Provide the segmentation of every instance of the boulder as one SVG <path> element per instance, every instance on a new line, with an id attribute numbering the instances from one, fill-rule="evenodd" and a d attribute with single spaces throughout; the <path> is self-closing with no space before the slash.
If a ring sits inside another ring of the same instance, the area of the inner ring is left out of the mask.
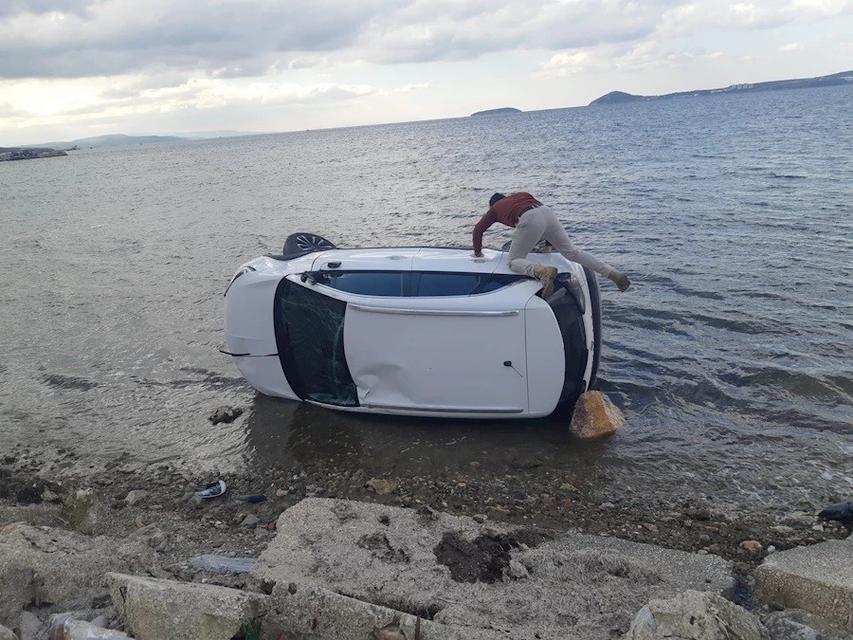
<path id="1" fill-rule="evenodd" d="M 775 553 L 767 557 L 755 571 L 755 590 L 759 598 L 769 605 L 778 608 L 796 608 L 809 612 L 822 621 L 849 631 L 853 631 L 853 539 L 831 540 L 807 547 L 799 547 Z"/>
<path id="2" fill-rule="evenodd" d="M 638 612 L 623 640 L 767 640 L 767 634 L 757 617 L 717 594 L 690 590 L 665 600 L 657 599 L 651 601 Z"/>
<path id="3" fill-rule="evenodd" d="M 0 640 L 18 640 L 17 635 L 13 631 L 2 625 L 0 625 Z"/>
<path id="4" fill-rule="evenodd" d="M 559 533 L 487 523 L 430 510 L 416 510 L 335 499 L 307 498 L 283 513 L 278 520 L 276 537 L 262 554 L 251 573 L 259 580 L 276 583 L 272 601 L 285 637 L 301 637 L 306 619 L 280 613 L 287 597 L 282 590 L 292 585 L 298 595 L 320 589 L 319 595 L 299 595 L 318 602 L 318 623 L 330 629 L 344 628 L 348 609 L 359 607 L 367 621 L 374 606 L 383 608 L 376 622 L 394 615 L 419 614 L 423 621 L 443 625 L 444 632 L 490 633 L 499 631 L 516 640 L 576 636 L 591 640 L 610 639 L 610 629 L 627 630 L 633 613 L 651 598 L 671 596 L 688 588 L 724 591 L 733 586 L 729 563 L 712 555 L 703 556 L 604 537 Z M 316 640 L 337 638 L 332 632 L 309 637 Z M 347 595 L 346 601 L 329 597 L 327 592 Z M 291 598 L 285 611 L 299 611 Z"/>
<path id="5" fill-rule="evenodd" d="M 599 391 L 587 391 L 578 398 L 572 416 L 570 430 L 575 436 L 584 439 L 590 439 L 610 435 L 626 424 L 626 420 L 619 409 L 612 403 L 606 395 Z"/>
<path id="6" fill-rule="evenodd" d="M 108 573 L 107 578 L 113 603 L 135 639 L 143 640 L 230 640 L 239 633 L 258 626 L 268 608 L 268 596 L 208 584 L 186 583 L 113 573 Z"/>
<path id="7" fill-rule="evenodd" d="M 11 627 L 18 623 L 23 608 L 30 606 L 60 605 L 67 609 L 87 607 L 92 598 L 103 593 L 102 575 L 111 570 L 132 570 L 153 566 L 153 551 L 138 541 L 121 541 L 105 537 L 90 537 L 74 532 L 46 527 L 35 527 L 21 523 L 14 523 L 0 528 L 0 623 Z"/>

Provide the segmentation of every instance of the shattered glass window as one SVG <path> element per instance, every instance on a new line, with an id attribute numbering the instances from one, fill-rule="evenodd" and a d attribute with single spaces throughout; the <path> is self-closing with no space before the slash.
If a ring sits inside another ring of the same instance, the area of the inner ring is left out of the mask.
<path id="1" fill-rule="evenodd" d="M 324 403 L 345 406 L 358 406 L 357 392 L 347 364 L 344 352 L 344 323 L 346 303 L 323 295 L 303 286 L 283 279 L 277 290 L 274 318 L 279 354 L 285 376 L 296 394 L 300 397 Z"/>

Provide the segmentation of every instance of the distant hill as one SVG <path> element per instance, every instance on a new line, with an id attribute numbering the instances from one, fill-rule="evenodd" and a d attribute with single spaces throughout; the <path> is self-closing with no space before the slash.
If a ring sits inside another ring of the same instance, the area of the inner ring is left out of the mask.
<path id="1" fill-rule="evenodd" d="M 816 88 L 849 84 L 853 84 L 853 70 L 830 75 L 811 78 L 762 82 L 758 83 L 736 84 L 724 88 L 695 90 L 652 96 L 635 95 L 619 91 L 614 91 L 604 95 L 591 102 L 591 106 L 684 97 L 699 97 L 711 95 L 758 92 L 804 88 Z"/>
<path id="2" fill-rule="evenodd" d="M 503 114 L 522 113 L 522 111 L 516 108 L 508 107 L 504 107 L 502 108 L 498 108 L 480 111 L 472 113 L 470 117 L 479 116 L 498 115 Z"/>
<path id="3" fill-rule="evenodd" d="M 163 143 L 166 142 L 176 142 L 184 139 L 184 138 L 173 136 L 132 136 L 121 134 L 112 134 L 100 136 L 83 138 L 70 141 L 43 143 L 36 145 L 25 145 L 24 148 L 47 147 L 66 149 L 71 149 L 72 147 L 83 148 L 98 148 L 105 147 Z"/>

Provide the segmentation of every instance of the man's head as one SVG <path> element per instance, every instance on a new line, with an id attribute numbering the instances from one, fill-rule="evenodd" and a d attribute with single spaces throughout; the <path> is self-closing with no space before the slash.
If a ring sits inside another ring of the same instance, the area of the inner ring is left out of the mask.
<path id="1" fill-rule="evenodd" d="M 494 193 L 491 197 L 489 201 L 489 203 L 490 207 L 494 205 L 494 204 L 507 196 L 501 193 Z"/>

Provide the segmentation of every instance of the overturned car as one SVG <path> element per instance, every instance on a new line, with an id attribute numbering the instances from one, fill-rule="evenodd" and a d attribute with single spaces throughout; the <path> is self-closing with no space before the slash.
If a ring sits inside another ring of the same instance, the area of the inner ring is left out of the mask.
<path id="1" fill-rule="evenodd" d="M 288 237 L 283 254 L 259 257 L 241 266 L 226 290 L 225 331 L 227 350 L 248 382 L 261 393 L 348 411 L 385 414 L 471 418 L 529 418 L 549 415 L 562 403 L 572 403 L 595 382 L 601 340 L 599 291 L 594 274 L 556 253 L 533 253 L 530 259 L 559 269 L 556 290 L 546 301 L 539 296 L 540 282 L 510 271 L 506 251 L 485 250 L 481 259 L 465 248 L 411 247 L 339 249 L 319 236 L 303 233 Z"/>

